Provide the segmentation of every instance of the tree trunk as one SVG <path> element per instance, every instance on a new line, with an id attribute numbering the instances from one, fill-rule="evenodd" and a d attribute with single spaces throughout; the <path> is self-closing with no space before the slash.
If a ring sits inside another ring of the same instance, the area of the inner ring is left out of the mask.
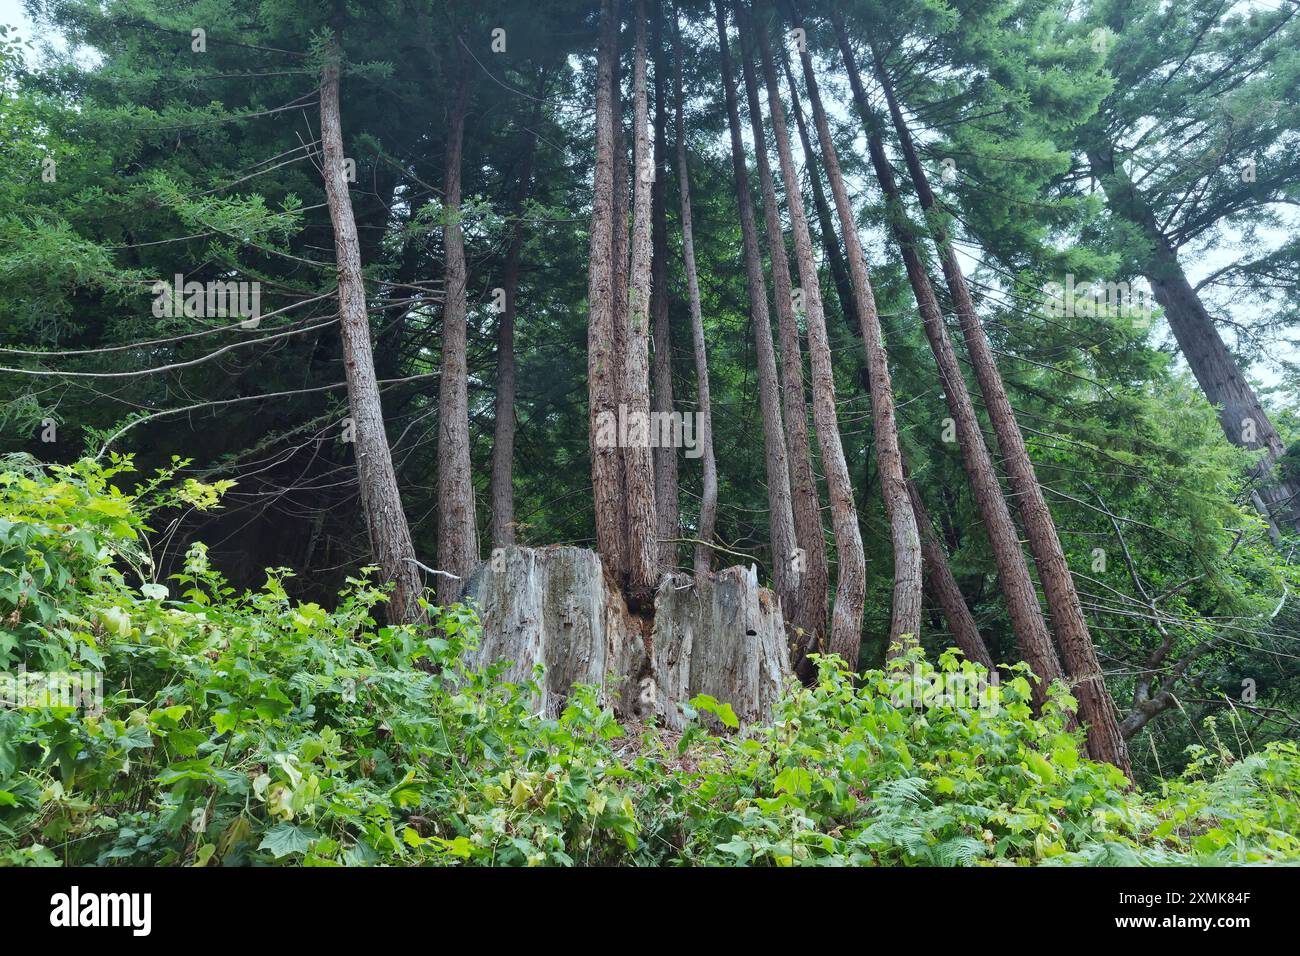
<path id="1" fill-rule="evenodd" d="M 799 100 L 795 78 L 784 47 L 781 46 L 780 56 L 791 99 L 791 109 L 800 139 L 806 171 L 817 214 L 823 249 L 830 267 L 843 317 L 851 332 L 856 336 L 861 334 L 859 315 L 853 296 L 852 284 L 836 235 L 833 218 L 818 169 L 814 147 Z"/>
<path id="2" fill-rule="evenodd" d="M 599 687 L 601 701 L 623 718 L 655 718 L 661 726 L 680 731 L 686 723 L 681 707 L 702 693 L 729 704 L 742 724 L 769 720 L 789 669 L 780 610 L 770 591 L 759 587 L 755 570 L 736 567 L 700 576 L 666 575 L 655 597 L 653 621 L 647 640 L 645 621 L 631 614 L 594 552 L 570 547 L 535 549 L 512 547 L 474 573 L 466 590 L 481 610 L 482 634 L 477 647 L 467 653 L 466 664 L 476 669 L 504 660 L 503 680 L 530 681 L 537 666 L 545 668 L 535 705 L 540 713 L 556 718 L 562 711 L 575 683 Z"/>
<path id="3" fill-rule="evenodd" d="M 320 109 L 324 183 L 335 237 L 341 336 L 349 405 L 355 437 L 355 451 L 361 506 L 371 547 L 385 580 L 393 585 L 389 608 L 390 620 L 401 623 L 418 621 L 424 617 L 418 602 L 422 587 L 408 525 L 399 494 L 386 434 L 372 351 L 365 289 L 355 220 L 345 174 L 340 109 L 340 79 L 339 52 L 336 44 L 321 72 Z"/>
<path id="4" fill-rule="evenodd" d="M 621 581 L 626 563 L 624 553 L 625 540 L 622 451 L 610 436 L 617 433 L 618 407 L 624 342 L 616 333 L 615 258 L 615 112 L 615 75 L 617 56 L 617 0 L 602 0 L 599 34 L 595 119 L 596 143 L 588 282 L 589 323 L 588 332 L 588 376 L 590 439 L 596 539 L 604 568 Z"/>
<path id="5" fill-rule="evenodd" d="M 934 530 L 931 520 L 914 482 L 909 477 L 907 484 L 909 495 L 918 521 L 926 582 L 944 617 L 950 636 L 967 658 L 980 664 L 992 672 L 995 665 L 955 579 L 946 553 Z"/>
<path id="6" fill-rule="evenodd" d="M 761 109 L 753 67 L 752 26 L 743 20 L 743 8 L 736 2 L 737 25 L 741 32 L 741 61 L 755 151 L 757 171 L 761 187 L 781 349 L 783 415 L 786 428 L 795 533 L 800 552 L 793 576 L 798 600 L 795 606 L 785 609 L 786 620 L 795 626 L 797 640 L 805 635 L 809 643 L 822 643 L 827 620 L 829 575 L 820 500 L 812 464 L 799 329 L 795 313 L 789 265 L 769 159 Z"/>
<path id="7" fill-rule="evenodd" d="M 798 649 L 795 662 L 800 678 L 807 681 L 814 671 L 807 653 L 826 650 L 841 657 L 856 671 L 860 652 L 862 619 L 865 597 L 865 558 L 852 486 L 839 432 L 833 369 L 818 276 L 810 235 L 766 30 L 756 29 L 768 96 L 771 121 L 784 183 L 806 319 L 814 422 L 826 479 L 836 551 L 838 582 L 832 614 L 828 648 L 804 644 Z"/>
<path id="8" fill-rule="evenodd" d="M 1221 426 L 1231 444 L 1264 453 L 1253 470 L 1265 506 L 1264 517 L 1288 531 L 1300 529 L 1300 485 L 1275 477 L 1273 470 L 1285 451 L 1281 438 L 1222 338 L 1213 319 L 1188 280 L 1175 251 L 1161 230 L 1152 210 L 1134 183 L 1115 165 L 1112 147 L 1087 151 L 1090 165 L 1102 184 L 1110 207 L 1119 217 L 1136 225 L 1152 247 L 1141 268 L 1197 381 L 1210 404 L 1215 406 Z"/>
<path id="9" fill-rule="evenodd" d="M 469 441 L 467 377 L 467 280 L 463 233 L 460 221 L 462 151 L 469 95 L 468 70 L 463 70 L 458 82 L 451 109 L 446 156 L 444 204 L 448 221 L 444 228 L 444 249 L 446 268 L 442 361 L 440 370 L 438 464 L 438 563 L 441 570 L 457 577 L 438 576 L 436 588 L 438 604 L 447 605 L 458 599 L 465 580 L 478 564 L 479 556 Z"/>
<path id="10" fill-rule="evenodd" d="M 541 120 L 548 71 L 544 67 L 540 76 L 529 128 L 524 131 L 525 142 L 521 148 L 522 160 L 516 195 L 512 208 L 516 218 L 507 252 L 503 280 L 504 306 L 498 331 L 494 435 L 490 496 L 493 510 L 492 543 L 494 548 L 502 548 L 515 543 L 514 506 L 512 481 L 515 429 L 516 370 L 514 348 L 514 325 L 519 269 L 525 232 L 521 217 L 531 185 L 537 138 L 536 129 Z"/>
<path id="11" fill-rule="evenodd" d="M 974 306 L 953 247 L 935 207 L 935 199 L 878 52 L 873 48 L 877 76 L 882 86 L 907 167 L 915 185 L 923 209 L 930 218 L 933 239 L 940 254 L 946 281 L 963 330 L 967 351 L 988 410 L 1039 573 L 1062 658 L 1078 699 L 1080 716 L 1087 723 L 1088 751 L 1095 759 L 1112 762 L 1127 774 L 1131 773 L 1126 750 L 1052 516 L 1048 508 L 985 333 Z"/>
<path id="12" fill-rule="evenodd" d="M 904 481 L 888 359 L 874 296 L 868 276 L 865 256 L 856 229 L 856 220 L 844 182 L 819 92 L 810 53 L 805 48 L 801 53 L 806 86 L 822 150 L 823 161 L 841 224 L 863 336 L 868 368 L 876 451 L 883 501 L 890 526 L 894 563 L 893 617 L 891 622 L 890 653 L 915 640 L 919 632 L 922 589 L 920 542 L 918 528 Z"/>
<path id="13" fill-rule="evenodd" d="M 695 256 L 682 84 L 681 39 L 674 8 L 674 81 L 677 172 L 679 183 L 683 253 L 687 282 L 700 423 L 698 439 L 700 443 L 703 475 L 700 513 L 697 537 L 702 542 L 712 543 L 716 521 L 718 494 L 717 464 L 713 448 L 711 402 L 706 344 L 704 335 L 701 302 Z M 711 571 L 713 551 L 705 544 L 697 544 L 694 555 L 694 569 L 697 576 Z"/>
<path id="14" fill-rule="evenodd" d="M 1050 683 L 1061 676 L 1060 664 L 1047 629 L 1019 537 L 990 456 L 972 401 L 920 251 L 920 243 L 903 204 L 892 167 L 884 151 L 879 120 L 868 101 L 841 16 L 833 11 L 831 17 L 850 81 L 854 99 L 866 129 L 870 158 L 889 208 L 886 215 L 892 233 L 899 248 L 937 366 L 947 406 L 955 424 L 964 468 L 973 490 L 976 506 L 987 531 L 1020 654 L 1042 681 L 1035 689 L 1035 700 L 1041 707 Z"/>
<path id="15" fill-rule="evenodd" d="M 652 211 L 652 276 L 651 305 L 654 353 L 653 368 L 654 389 L 653 393 L 654 411 L 661 413 L 672 413 L 674 409 L 670 305 L 668 274 L 666 141 L 668 82 L 663 46 L 661 8 L 656 7 L 654 18 L 655 63 L 654 176 L 651 199 Z M 678 449 L 672 444 L 660 444 L 654 455 L 655 497 L 658 513 L 659 562 L 662 571 L 676 570 L 679 545 L 671 540 L 680 537 L 678 486 Z"/>
<path id="16" fill-rule="evenodd" d="M 656 510 L 654 465 L 650 439 L 650 379 L 649 356 L 652 239 L 651 234 L 651 187 L 655 169 L 649 141 L 649 124 L 646 82 L 646 30 L 643 0 L 637 0 L 634 67 L 634 135 L 636 162 L 634 181 L 634 210 L 628 316 L 628 333 L 622 395 L 629 421 L 644 421 L 647 426 L 643 441 L 629 440 L 624 450 L 624 467 L 628 557 L 627 593 L 629 606 L 635 612 L 651 607 L 660 579 L 658 514 Z"/>
<path id="17" fill-rule="evenodd" d="M 798 607 L 793 565 L 796 542 L 784 430 L 781 413 L 776 361 L 771 331 L 766 290 L 740 124 L 736 86 L 727 36 L 726 18 L 721 0 L 715 0 L 715 12 L 720 45 L 723 80 L 730 130 L 733 165 L 755 342 L 760 405 L 764 431 L 772 556 L 772 575 L 775 589 L 785 609 Z"/>

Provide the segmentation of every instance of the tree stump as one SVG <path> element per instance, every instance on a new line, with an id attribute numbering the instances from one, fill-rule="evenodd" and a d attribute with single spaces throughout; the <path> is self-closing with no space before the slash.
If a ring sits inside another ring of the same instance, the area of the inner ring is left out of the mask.
<path id="1" fill-rule="evenodd" d="M 477 607 L 483 627 L 478 649 L 467 654 L 467 664 L 478 669 L 499 661 L 509 661 L 503 676 L 510 681 L 529 681 L 536 664 L 544 668 L 537 708 L 550 716 L 559 714 L 575 683 L 598 686 L 602 699 L 622 718 L 656 718 L 660 725 L 679 730 L 686 723 L 680 705 L 703 693 L 731 706 L 742 723 L 766 720 L 790 670 L 780 604 L 772 592 L 758 586 L 756 570 L 734 567 L 710 575 L 669 574 L 661 580 L 649 618 L 630 613 L 619 591 L 608 582 L 599 556 L 590 550 L 560 546 L 536 549 L 519 547 L 501 549 L 468 580 L 463 597 Z"/>

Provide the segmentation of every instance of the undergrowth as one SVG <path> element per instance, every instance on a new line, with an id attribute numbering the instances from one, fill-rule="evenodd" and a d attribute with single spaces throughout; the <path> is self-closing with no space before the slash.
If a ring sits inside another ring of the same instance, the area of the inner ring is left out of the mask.
<path id="1" fill-rule="evenodd" d="M 578 686 L 556 718 L 535 712 L 535 685 L 505 683 L 497 671 L 473 672 L 461 663 L 479 628 L 470 607 L 429 608 L 430 626 L 376 626 L 376 609 L 386 597 L 368 574 L 350 581 L 333 611 L 288 597 L 286 568 L 271 570 L 261 591 L 235 594 L 196 543 L 181 574 L 155 581 L 145 522 L 161 506 L 213 507 L 224 488 L 160 475 L 130 497 L 111 483 L 131 463 L 120 459 L 107 469 L 88 462 L 47 468 L 12 461 L 0 476 L 0 742 L 0 863 L 15 865 L 793 865 L 1236 864 L 1300 860 L 1300 753 L 1291 741 L 1234 754 L 1212 726 L 1185 773 L 1146 791 L 1131 789 L 1117 769 L 1081 757 L 1079 731 L 1066 729 L 1075 703 L 1059 685 L 1036 717 L 1024 667 L 1004 675 L 993 707 L 966 708 L 940 698 L 922 710 L 895 704 L 903 674 L 979 673 L 952 650 L 932 666 L 915 655 L 853 679 L 835 660 L 824 660 L 817 687 L 789 686 L 768 725 L 739 729 L 726 702 L 697 698 L 685 734 L 620 725 L 594 688 Z M 71 703 L 43 691 L 69 682 L 104 692 Z"/>

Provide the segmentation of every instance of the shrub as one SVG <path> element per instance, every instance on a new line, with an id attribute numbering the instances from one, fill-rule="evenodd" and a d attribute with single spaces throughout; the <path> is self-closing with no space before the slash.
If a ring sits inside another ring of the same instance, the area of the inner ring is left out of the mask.
<path id="1" fill-rule="evenodd" d="M 984 672 L 951 650 L 932 668 L 916 655 L 854 679 L 834 660 L 825 661 L 816 688 L 789 687 L 770 725 L 739 730 L 726 703 L 699 697 L 690 716 L 710 712 L 728 732 L 713 734 L 694 718 L 681 736 L 649 726 L 623 728 L 591 687 L 577 687 L 557 719 L 533 712 L 536 681 L 516 685 L 463 667 L 463 650 L 478 638 L 478 621 L 469 607 L 430 608 L 430 626 L 377 626 L 374 611 L 386 598 L 369 571 L 349 581 L 334 610 L 292 600 L 285 590 L 291 571 L 275 568 L 257 593 L 235 594 L 196 543 L 179 575 L 154 581 L 146 539 L 148 513 L 169 503 L 213 507 L 224 485 L 172 484 L 173 468 L 126 496 L 110 482 L 131 464 L 122 459 L 105 469 L 88 462 L 46 469 L 16 463 L 0 476 L 0 650 L 10 703 L 0 708 L 0 862 L 12 864 L 357 865 L 790 864 L 933 865 L 1064 863 L 1243 863 L 1300 859 L 1300 752 L 1289 742 L 1237 757 L 1221 744 L 1197 751 L 1186 774 L 1151 793 L 1130 790 L 1118 770 L 1080 757 L 1080 734 L 1067 726 L 1075 702 L 1058 686 L 1041 716 L 1032 714 L 1027 672 L 1015 667 L 988 707 L 940 699 L 919 710 L 897 704 L 899 682 L 910 672 L 980 679 Z M 23 669 L 99 676 L 103 707 L 39 699 L 15 676 Z"/>

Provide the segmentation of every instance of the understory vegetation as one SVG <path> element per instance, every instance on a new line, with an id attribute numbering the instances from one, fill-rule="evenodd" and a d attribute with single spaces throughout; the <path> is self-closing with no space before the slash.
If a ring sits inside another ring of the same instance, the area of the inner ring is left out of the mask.
<path id="1" fill-rule="evenodd" d="M 471 607 L 429 608 L 429 625 L 376 626 L 385 593 L 369 576 L 350 579 L 334 610 L 289 598 L 284 586 L 289 570 L 271 569 L 261 590 L 236 594 L 196 542 L 181 573 L 154 580 L 149 516 L 177 506 L 212 509 L 227 486 L 171 478 L 181 461 L 128 496 L 112 484 L 130 459 L 49 467 L 11 458 L 0 475 L 0 671 L 50 675 L 102 674 L 102 702 L 43 699 L 35 684 L 9 678 L 0 712 L 0 865 L 354 865 L 841 865 L 1224 864 L 1300 861 L 1300 750 L 1288 740 L 1251 748 L 1231 710 L 1205 721 L 1185 769 L 1171 779 L 1131 789 L 1119 769 L 1081 757 L 1082 731 L 1068 728 L 1076 704 L 1059 683 L 1039 716 L 1033 715 L 1027 667 L 1007 668 L 989 706 L 965 707 L 939 697 L 922 710 L 897 704 L 899 682 L 909 675 L 980 671 L 950 650 L 928 665 L 918 651 L 855 679 L 842 667 L 823 666 L 814 688 L 791 683 L 769 725 L 738 728 L 728 702 L 696 697 L 685 733 L 619 724 L 594 687 L 577 687 L 557 718 L 534 712 L 534 688 L 464 668 L 461 652 L 477 638 L 477 620 Z"/>

